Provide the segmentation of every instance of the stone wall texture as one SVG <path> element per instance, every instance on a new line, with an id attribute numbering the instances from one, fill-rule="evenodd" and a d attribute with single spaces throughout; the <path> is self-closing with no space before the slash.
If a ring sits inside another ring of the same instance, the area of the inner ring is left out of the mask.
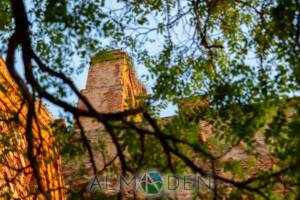
<path id="1" fill-rule="evenodd" d="M 5 199 L 34 199 L 38 196 L 38 199 L 44 199 L 43 196 L 34 194 L 37 187 L 37 181 L 33 173 L 27 156 L 28 144 L 25 135 L 26 119 L 27 109 L 35 109 L 38 123 L 34 123 L 32 132 L 35 145 L 34 149 L 34 153 L 39 163 L 39 172 L 41 176 L 41 180 L 44 191 L 49 192 L 51 199 L 65 199 L 64 186 L 61 167 L 61 161 L 56 148 L 54 146 L 55 139 L 51 133 L 51 126 L 52 118 L 44 106 L 40 101 L 36 101 L 35 108 L 28 108 L 27 104 L 22 104 L 22 96 L 17 86 L 10 76 L 3 60 L 0 58 L 0 189 L 0 199 L 4 199 L 4 195 L 8 194 L 12 196 Z M 19 111 L 18 115 L 15 114 Z"/>

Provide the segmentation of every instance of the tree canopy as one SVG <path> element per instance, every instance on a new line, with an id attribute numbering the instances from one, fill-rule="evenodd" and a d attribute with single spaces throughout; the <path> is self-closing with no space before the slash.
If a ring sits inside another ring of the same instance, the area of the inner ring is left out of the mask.
<path id="1" fill-rule="evenodd" d="M 234 199 L 298 199 L 300 190 L 300 174 L 297 169 L 300 165 L 300 110 L 298 97 L 300 85 L 300 0 L 294 0 L 151 0 L 117 0 L 113 1 L 97 0 L 1 0 L 0 5 L 0 36 L 1 56 L 5 56 L 9 72 L 22 91 L 26 104 L 32 108 L 36 99 L 46 100 L 62 108 L 75 119 L 84 116 L 95 118 L 104 125 L 108 133 L 114 140 L 123 173 L 132 172 L 145 168 L 156 168 L 164 172 L 178 173 L 190 170 L 205 177 L 212 176 L 214 183 L 209 198 L 219 199 L 223 198 Z M 108 49 L 125 49 L 134 59 L 135 63 L 146 67 L 150 72 L 144 79 L 152 80 L 151 93 L 140 108 L 117 113 L 99 113 L 79 91 L 70 77 L 75 73 L 80 73 L 94 55 L 100 56 Z M 254 157 L 260 154 L 256 141 L 257 135 L 262 136 L 269 153 L 274 161 L 274 167 L 265 171 L 252 172 L 251 164 Z M 192 110 L 181 109 L 165 126 L 157 114 L 168 102 L 179 104 L 184 100 L 189 100 L 198 105 Z M 251 157 L 246 164 L 250 171 L 244 169 L 239 159 L 223 160 L 233 147 L 243 143 L 243 151 Z M 63 153 L 79 151 L 68 139 L 69 134 L 61 132 L 57 136 Z M 198 137 L 201 122 L 210 123 L 213 135 L 206 144 L 201 144 Z M 128 116 L 142 113 L 145 123 L 152 127 L 151 131 L 139 127 L 132 121 L 128 120 Z M 87 110 L 81 110 L 68 101 L 69 95 L 75 95 L 85 103 Z M 34 110 L 28 110 L 26 133 L 30 135 L 32 123 L 35 117 Z M 87 150 L 93 163 L 93 154 L 90 150 L 89 142 L 82 132 L 82 148 Z M 232 175 L 227 178 L 217 172 L 216 167 Z M 22 65 L 16 67 L 16 58 L 20 52 Z M 38 160 L 33 158 L 29 160 L 33 166 L 38 165 Z M 17 67 L 23 67 L 24 75 L 18 73 Z M 230 185 L 232 189 L 228 190 L 223 184 Z M 192 153 L 199 161 L 192 160 Z M 200 192 L 194 195 L 204 198 Z M 284 193 L 275 191 L 284 188 Z M 206 106 L 201 106 L 203 101 L 207 102 Z M 210 163 L 208 168 L 202 163 Z M 158 106 L 158 101 L 163 103 Z"/>

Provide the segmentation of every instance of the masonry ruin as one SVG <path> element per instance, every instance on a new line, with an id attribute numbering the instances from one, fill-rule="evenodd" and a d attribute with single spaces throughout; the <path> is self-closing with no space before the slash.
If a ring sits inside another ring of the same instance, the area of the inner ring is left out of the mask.
<path id="1" fill-rule="evenodd" d="M 91 104 L 98 112 L 107 113 L 112 113 L 126 110 L 132 108 L 136 108 L 140 101 L 139 97 L 146 95 L 146 90 L 142 83 L 136 78 L 135 72 L 131 62 L 126 53 L 121 51 L 116 50 L 105 53 L 98 57 L 93 58 L 88 73 L 86 88 L 80 92 L 88 99 Z M 81 117 L 79 121 L 83 128 L 87 137 L 91 142 L 94 152 L 96 166 L 99 171 L 104 168 L 105 164 L 115 159 L 117 154 L 109 134 L 103 130 L 104 128 L 102 124 L 93 119 L 85 117 Z M 70 161 L 65 159 L 63 166 L 63 171 L 65 179 L 71 188 L 76 188 L 85 187 L 94 176 L 92 166 L 88 154 L 79 161 L 77 160 Z M 83 101 L 78 101 L 78 108 L 85 109 Z M 99 142 L 104 142 L 105 147 L 101 148 Z M 138 116 L 136 116 L 136 121 L 139 121 Z M 74 137 L 78 136 L 78 132 Z"/>
<path id="2" fill-rule="evenodd" d="M 37 186 L 37 181 L 32 169 L 27 155 L 28 149 L 28 143 L 25 136 L 26 118 L 27 109 L 33 109 L 22 103 L 23 99 L 22 95 L 17 85 L 10 76 L 4 61 L 0 58 L 0 189 L 0 199 L 43 199 L 41 195 L 36 194 Z M 34 155 L 39 161 L 39 172 L 43 190 L 49 192 L 50 198 L 56 200 L 65 199 L 65 192 L 61 166 L 61 160 L 57 149 L 54 144 L 55 140 L 51 129 L 52 117 L 40 100 L 35 103 L 36 119 L 39 123 L 33 123 L 33 140 L 35 145 L 33 148 Z M 12 196 L 7 196 L 9 194 Z"/>

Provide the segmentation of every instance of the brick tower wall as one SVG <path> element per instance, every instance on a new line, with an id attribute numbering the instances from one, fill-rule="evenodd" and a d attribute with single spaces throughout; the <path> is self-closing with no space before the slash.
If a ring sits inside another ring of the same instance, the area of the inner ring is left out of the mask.
<path id="1" fill-rule="evenodd" d="M 105 58 L 94 58 L 91 63 L 88 74 L 86 89 L 82 90 L 82 94 L 86 97 L 96 110 L 100 112 L 107 113 L 123 111 L 131 107 L 136 107 L 138 104 L 138 96 L 142 96 L 146 94 L 146 91 L 142 83 L 135 77 L 135 73 L 128 57 L 124 52 L 117 51 L 113 51 L 103 55 Z M 81 118 L 80 120 L 85 130 L 94 129 L 101 126 L 101 124 L 95 123 L 93 119 L 87 118 Z M 78 101 L 78 108 L 87 109 L 82 101 Z"/>
<path id="2" fill-rule="evenodd" d="M 139 103 L 139 99 L 138 96 L 144 96 L 146 91 L 142 83 L 136 78 L 134 70 L 126 53 L 119 51 L 112 51 L 101 55 L 101 57 L 96 57 L 92 59 L 88 74 L 86 89 L 82 90 L 82 93 L 89 101 L 96 110 L 103 113 L 110 113 L 122 111 L 131 108 L 137 107 Z M 91 142 L 98 170 L 102 169 L 104 164 L 103 159 L 103 155 L 99 152 L 103 150 L 97 149 L 100 143 L 104 143 L 106 155 L 107 155 L 106 162 L 112 159 L 116 154 L 115 148 L 108 133 L 104 131 L 103 125 L 93 119 L 85 117 L 81 117 L 80 122 L 84 129 L 86 135 Z M 93 171 L 88 155 L 85 155 L 84 157 L 73 161 L 68 161 L 64 160 L 64 175 L 67 183 L 72 187 L 78 188 L 86 185 L 93 177 Z M 82 101 L 78 101 L 78 108 L 87 109 Z M 81 171 L 85 171 L 86 175 L 82 176 L 78 174 Z M 78 137 L 78 133 L 74 134 Z"/>

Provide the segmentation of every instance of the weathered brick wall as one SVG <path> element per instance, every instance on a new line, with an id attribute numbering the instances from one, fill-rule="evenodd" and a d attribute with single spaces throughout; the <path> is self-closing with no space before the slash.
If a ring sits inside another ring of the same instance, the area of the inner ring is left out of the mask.
<path id="1" fill-rule="evenodd" d="M 26 118 L 28 107 L 26 104 L 22 105 L 22 96 L 17 86 L 10 76 L 5 65 L 4 61 L 0 59 L 0 130 L 0 199 L 2 199 L 2 195 L 7 192 L 11 194 L 12 198 L 23 199 L 34 199 L 35 197 L 34 191 L 37 187 L 36 180 L 34 177 L 26 155 L 28 148 L 25 136 Z M 51 117 L 44 106 L 41 102 L 36 102 L 34 108 L 37 116 L 36 120 L 39 123 L 34 123 L 32 132 L 35 145 L 34 150 L 35 155 L 39 163 L 39 170 L 43 187 L 45 191 L 50 193 L 52 199 L 64 199 L 64 186 L 61 168 L 61 161 L 57 150 L 54 146 L 55 139 L 52 134 L 50 125 L 52 121 Z M 10 118 L 14 116 L 13 113 L 16 113 L 20 110 L 18 117 L 19 123 L 15 122 Z"/>
<path id="2" fill-rule="evenodd" d="M 136 78 L 134 70 L 126 53 L 119 51 L 111 51 L 101 57 L 96 57 L 92 59 L 88 74 L 86 89 L 82 90 L 82 94 L 87 98 L 97 111 L 107 113 L 122 111 L 132 107 L 136 107 L 139 103 L 137 97 L 145 95 L 146 91 L 143 85 Z M 85 133 L 93 147 L 93 150 L 98 171 L 99 170 L 103 169 L 105 161 L 107 163 L 116 156 L 116 150 L 108 133 L 104 131 L 103 125 L 91 118 L 81 117 L 80 122 L 84 129 Z M 93 175 L 92 167 L 88 154 L 79 159 L 71 160 L 64 159 L 64 170 L 63 170 L 66 181 L 72 189 L 75 189 L 85 185 L 92 179 Z M 87 109 L 82 101 L 78 101 L 78 107 L 82 109 Z M 76 137 L 80 137 L 78 131 L 74 136 Z M 100 144 L 104 145 L 104 148 L 99 148 Z M 104 154 L 106 155 L 104 162 Z"/>
<path id="3" fill-rule="evenodd" d="M 108 53 L 107 58 L 97 58 L 92 59 L 88 74 L 86 89 L 82 90 L 82 94 L 87 97 L 87 98 L 97 111 L 105 113 L 123 111 L 129 107 L 127 106 L 136 107 L 138 103 L 136 97 L 138 96 L 145 95 L 146 91 L 142 83 L 138 80 L 136 78 L 134 70 L 126 53 L 118 51 L 113 51 Z M 80 121 L 86 131 L 87 130 L 94 129 L 101 126 L 101 123 L 93 122 L 94 120 L 90 118 L 80 118 Z M 78 103 L 78 108 L 86 109 L 84 104 L 81 100 Z M 129 100 L 130 104 L 129 106 L 127 102 Z"/>

